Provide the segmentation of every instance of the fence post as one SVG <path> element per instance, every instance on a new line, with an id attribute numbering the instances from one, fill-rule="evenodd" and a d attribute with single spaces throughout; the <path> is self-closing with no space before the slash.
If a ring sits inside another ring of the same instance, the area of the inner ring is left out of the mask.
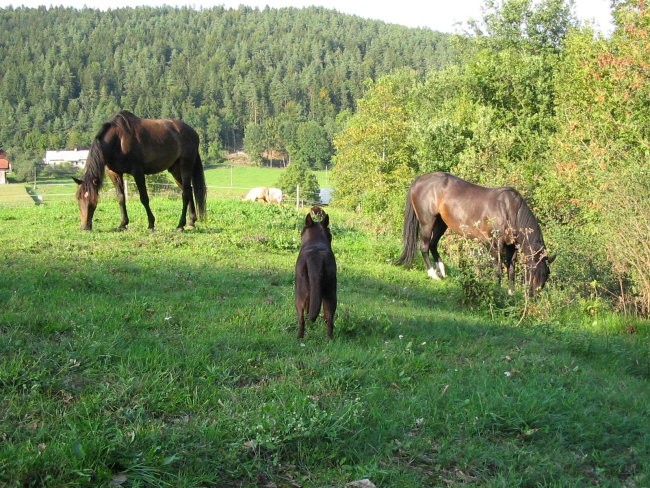
<path id="1" fill-rule="evenodd" d="M 300 207 L 300 185 L 298 184 L 296 188 L 296 208 L 299 209 Z"/>

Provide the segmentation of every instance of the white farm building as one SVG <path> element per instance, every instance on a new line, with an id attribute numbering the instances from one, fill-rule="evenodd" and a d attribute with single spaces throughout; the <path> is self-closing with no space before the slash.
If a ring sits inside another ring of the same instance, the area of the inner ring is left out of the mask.
<path id="1" fill-rule="evenodd" d="M 88 156 L 89 150 L 85 149 L 74 149 L 72 150 L 48 150 L 43 161 L 46 165 L 50 165 L 54 166 L 65 163 L 68 163 L 76 167 L 83 168 Z"/>

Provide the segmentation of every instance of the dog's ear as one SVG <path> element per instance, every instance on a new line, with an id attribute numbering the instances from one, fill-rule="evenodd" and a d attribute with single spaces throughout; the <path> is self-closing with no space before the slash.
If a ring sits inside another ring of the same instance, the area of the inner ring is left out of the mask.
<path id="1" fill-rule="evenodd" d="M 309 227 L 313 226 L 314 222 L 310 212 L 308 213 L 305 219 L 305 227 Z"/>
<path id="2" fill-rule="evenodd" d="M 329 227 L 329 215 L 325 213 L 321 221 L 321 224 L 325 227 Z"/>

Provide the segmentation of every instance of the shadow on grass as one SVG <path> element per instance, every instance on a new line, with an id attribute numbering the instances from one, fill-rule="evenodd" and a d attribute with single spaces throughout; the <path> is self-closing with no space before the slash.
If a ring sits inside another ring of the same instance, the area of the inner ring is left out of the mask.
<path id="1" fill-rule="evenodd" d="M 16 256 L 0 277 L 0 299 L 6 310 L 0 321 L 0 354 L 20 365 L 3 373 L 0 389 L 23 412 L 30 413 L 30 406 L 17 400 L 24 391 L 42 392 L 48 404 L 83 417 L 74 404 L 100 391 L 99 411 L 112 413 L 106 425 L 124 421 L 152 434 L 138 438 L 129 453 L 153 452 L 162 444 L 171 446 L 166 455 L 192 450 L 192 456 L 183 456 L 193 470 L 222 456 L 225 445 L 234 459 L 223 467 L 233 479 L 248 480 L 263 470 L 282 474 L 293 458 L 300 458 L 304 469 L 316 470 L 326 455 L 348 456 L 354 464 L 372 465 L 380 456 L 385 469 L 412 469 L 416 462 L 389 461 L 400 456 L 411 460 L 422 450 L 421 470 L 429 472 L 466 470 L 480 477 L 482 442 L 494 445 L 499 464 L 509 462 L 512 449 L 524 458 L 532 451 L 549 457 L 544 448 L 555 440 L 553 421 L 581 423 L 581 432 L 558 429 L 568 452 L 596 449 L 604 457 L 609 451 L 605 430 L 619 453 L 631 446 L 640 452 L 648 433 L 642 426 L 627 434 L 632 421 L 603 423 L 603 417 L 583 414 L 591 401 L 574 392 L 611 381 L 613 370 L 647 380 L 648 351 L 638 344 L 576 332 L 548 333 L 548 327 L 516 327 L 495 323 L 460 307 L 450 295 L 455 283 L 435 283 L 397 268 L 391 282 L 350 271 L 339 274 L 339 310 L 333 343 L 326 340 L 322 323 L 308 326 L 306 341 L 297 341 L 293 303 L 293 268 L 295 253 L 270 249 L 264 243 L 226 255 L 210 248 L 212 234 L 205 235 L 203 255 L 182 252 L 191 244 L 171 233 L 151 237 L 144 232 L 129 236 L 130 245 L 121 249 L 118 236 L 112 254 L 99 254 L 86 239 L 104 239 L 105 235 L 85 236 L 67 245 L 72 249 L 53 258 L 49 249 L 30 246 Z M 120 472 L 137 463 L 115 446 L 97 461 Z M 250 426 L 261 425 L 275 442 L 265 451 L 248 447 L 252 435 L 266 435 Z M 3 420 L 8 427 L 19 426 L 12 440 L 27 445 L 33 433 L 12 416 Z M 318 432 L 301 437 L 285 419 L 289 414 Z M 167 465 L 153 456 L 148 461 L 162 473 L 183 472 L 183 468 Z M 328 412 L 355 408 L 347 419 L 351 431 Z M 57 426 L 55 414 L 42 414 L 55 434 L 67 431 L 67 425 Z M 593 389 L 593 403 L 612 400 L 610 394 Z M 278 253 L 277 260 L 260 262 L 263 252 Z M 204 440 L 207 431 L 217 437 L 216 448 Z M 444 456 L 434 446 L 440 439 L 447 443 Z M 412 423 L 421 416 L 431 423 L 420 427 Z M 495 467 L 483 480 L 506 471 Z M 632 454 L 621 461 L 632 467 Z M 68 438 L 61 452 L 69 456 Z M 629 413 L 635 421 L 643 409 Z M 331 437 L 323 444 L 320 430 Z"/>

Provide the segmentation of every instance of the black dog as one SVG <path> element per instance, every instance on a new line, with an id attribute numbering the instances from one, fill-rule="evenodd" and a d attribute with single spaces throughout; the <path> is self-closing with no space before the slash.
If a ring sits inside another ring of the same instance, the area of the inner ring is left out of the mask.
<path id="1" fill-rule="evenodd" d="M 308 311 L 310 321 L 314 322 L 318 316 L 322 305 L 324 318 L 326 322 L 328 338 L 333 339 L 334 317 L 337 305 L 337 269 L 334 255 L 331 248 L 332 235 L 329 226 L 329 216 L 319 207 L 313 207 L 306 217 L 304 227 L 301 234 L 301 245 L 295 269 L 295 305 L 298 315 L 298 338 L 304 338 L 305 323 L 304 312 Z M 318 217 L 321 221 L 315 221 L 313 217 Z"/>

